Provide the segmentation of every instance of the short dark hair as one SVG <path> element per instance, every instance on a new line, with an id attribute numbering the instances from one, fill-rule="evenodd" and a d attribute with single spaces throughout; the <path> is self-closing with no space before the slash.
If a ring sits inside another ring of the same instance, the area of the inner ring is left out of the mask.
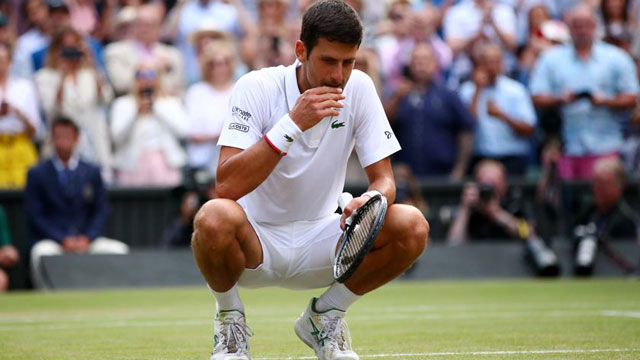
<path id="1" fill-rule="evenodd" d="M 53 130 L 56 126 L 68 126 L 74 128 L 74 129 L 78 134 L 80 130 L 78 126 L 74 121 L 67 117 L 59 116 L 61 117 L 56 117 L 52 122 L 51 128 L 52 132 Z"/>
<path id="2" fill-rule="evenodd" d="M 342 0 L 320 0 L 315 3 L 304 12 L 300 39 L 306 46 L 308 56 L 317 43 L 319 38 L 325 38 L 330 41 L 336 41 L 342 43 L 360 46 L 363 36 L 363 28 L 359 18 L 354 9 Z"/>

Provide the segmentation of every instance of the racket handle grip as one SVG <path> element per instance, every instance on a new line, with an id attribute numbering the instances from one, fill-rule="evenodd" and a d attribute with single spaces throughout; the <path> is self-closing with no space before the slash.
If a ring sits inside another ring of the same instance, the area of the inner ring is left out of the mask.
<path id="1" fill-rule="evenodd" d="M 344 208 L 350 203 L 353 198 L 353 197 L 350 193 L 346 192 L 344 192 L 339 196 L 338 200 L 338 204 L 341 211 L 344 211 Z"/>

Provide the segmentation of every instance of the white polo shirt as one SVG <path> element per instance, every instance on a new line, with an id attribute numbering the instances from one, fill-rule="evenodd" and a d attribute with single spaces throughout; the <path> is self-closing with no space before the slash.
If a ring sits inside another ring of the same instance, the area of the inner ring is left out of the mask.
<path id="1" fill-rule="evenodd" d="M 339 116 L 326 118 L 303 133 L 302 137 L 295 142 L 266 180 L 250 193 L 238 201 L 256 222 L 279 223 L 316 220 L 332 214 L 337 207 L 337 200 L 344 186 L 348 158 L 354 147 L 364 168 L 400 150 L 400 146 L 392 131 L 372 81 L 367 75 L 355 69 L 343 91 L 345 99 Z M 218 145 L 245 149 L 255 144 L 284 116 L 289 113 L 300 95 L 296 75 L 297 64 L 268 68 L 249 73 L 238 80 L 233 92 Z"/>

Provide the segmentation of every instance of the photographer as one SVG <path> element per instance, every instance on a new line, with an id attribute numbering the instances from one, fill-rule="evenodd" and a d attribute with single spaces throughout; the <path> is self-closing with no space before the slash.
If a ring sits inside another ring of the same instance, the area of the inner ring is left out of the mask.
<path id="1" fill-rule="evenodd" d="M 575 274 L 584 276 L 592 274 L 596 253 L 600 247 L 624 272 L 631 273 L 633 269 L 622 256 L 616 253 L 608 244 L 610 240 L 634 240 L 639 238 L 638 230 L 640 223 L 638 216 L 624 200 L 623 195 L 626 182 L 625 170 L 620 160 L 615 158 L 597 160 L 594 166 L 592 188 L 592 200 L 586 202 L 579 214 L 573 230 L 575 245 Z"/>
<path id="2" fill-rule="evenodd" d="M 106 119 L 106 106 L 113 97 L 112 90 L 97 69 L 95 60 L 84 37 L 71 27 L 64 27 L 54 35 L 48 52 L 46 66 L 35 74 L 36 87 L 41 100 L 41 104 L 49 124 L 55 118 L 60 116 L 69 118 L 75 122 L 80 129 L 80 138 L 78 147 L 79 155 L 88 161 L 99 164 L 104 178 L 108 183 L 111 179 L 111 152 Z M 50 155 L 52 151 L 51 140 L 47 139 L 43 155 Z"/>
<path id="3" fill-rule="evenodd" d="M 523 207 L 523 199 L 514 191 L 507 197 L 508 189 L 506 178 L 506 170 L 504 165 L 494 160 L 483 160 L 475 166 L 475 182 L 465 184 L 460 204 L 447 237 L 447 242 L 452 245 L 464 243 L 470 240 L 487 240 L 510 239 L 524 240 L 526 254 L 531 259 L 538 274 L 550 276 L 557 275 L 559 271 L 556 256 L 535 233 L 531 220 L 530 211 Z"/>
<path id="4" fill-rule="evenodd" d="M 118 184 L 125 186 L 178 186 L 182 180 L 181 168 L 186 164 L 186 153 L 179 142 L 186 136 L 189 120 L 180 99 L 173 96 L 165 96 L 161 89 L 161 74 L 153 64 L 142 63 L 136 70 L 134 84 L 131 93 L 115 100 L 111 112 L 111 132 L 115 147 L 114 164 Z"/>

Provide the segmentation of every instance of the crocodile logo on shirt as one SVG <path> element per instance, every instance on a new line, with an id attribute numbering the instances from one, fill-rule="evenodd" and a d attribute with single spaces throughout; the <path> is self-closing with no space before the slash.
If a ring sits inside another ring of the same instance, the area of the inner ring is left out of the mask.
<path id="1" fill-rule="evenodd" d="M 288 135 L 285 134 L 284 137 L 286 141 L 291 143 L 292 141 L 293 143 L 294 139 Z"/>
<path id="2" fill-rule="evenodd" d="M 336 120 L 331 123 L 331 128 L 336 129 L 340 128 L 345 126 L 344 122 L 342 122 L 338 123 L 338 120 Z"/>

